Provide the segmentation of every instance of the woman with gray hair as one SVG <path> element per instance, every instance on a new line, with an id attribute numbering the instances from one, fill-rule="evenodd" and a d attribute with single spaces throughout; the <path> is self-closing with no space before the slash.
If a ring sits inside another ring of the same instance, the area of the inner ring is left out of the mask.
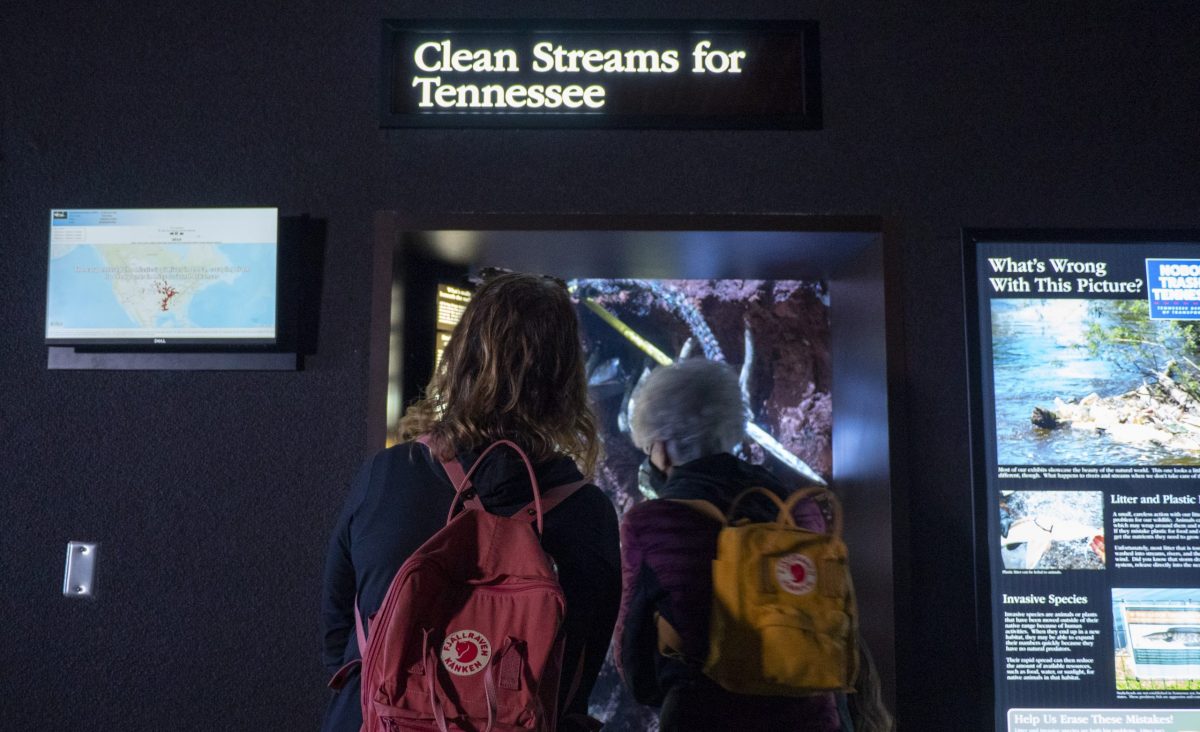
<path id="1" fill-rule="evenodd" d="M 743 438 L 747 412 L 737 378 L 727 365 L 691 358 L 653 372 L 636 394 L 631 424 L 634 443 L 648 455 L 643 471 L 655 497 L 628 510 L 621 524 L 623 590 L 614 655 L 622 678 L 638 702 L 660 706 L 660 732 L 787 731 L 836 732 L 842 728 L 834 694 L 820 694 L 804 697 L 749 696 L 726 691 L 701 672 L 707 655 L 712 593 L 711 569 L 721 523 L 678 500 L 705 500 L 727 513 L 734 498 L 749 487 L 764 487 L 783 498 L 791 491 L 765 469 L 740 460 L 729 451 Z M 764 497 L 753 494 L 739 504 L 738 516 L 756 521 L 773 520 L 778 509 Z M 826 528 L 818 506 L 807 500 L 798 506 L 797 525 L 821 533 Z M 671 643 L 663 643 L 663 626 L 672 635 Z"/>
<path id="2" fill-rule="evenodd" d="M 665 468 L 659 466 L 682 465 L 709 455 L 727 453 L 744 438 L 747 410 L 737 378 L 727 365 L 702 359 L 689 359 L 651 373 L 635 397 L 635 407 L 631 422 L 632 439 L 635 445 L 647 452 L 650 467 L 658 469 L 655 480 L 661 484 L 665 479 Z"/>

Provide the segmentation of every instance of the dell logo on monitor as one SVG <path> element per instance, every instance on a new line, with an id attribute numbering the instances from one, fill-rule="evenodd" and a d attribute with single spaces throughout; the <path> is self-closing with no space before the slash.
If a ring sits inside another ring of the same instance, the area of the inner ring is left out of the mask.
<path id="1" fill-rule="evenodd" d="M 166 344 L 166 339 L 162 338 L 154 338 L 153 341 L 156 344 Z"/>

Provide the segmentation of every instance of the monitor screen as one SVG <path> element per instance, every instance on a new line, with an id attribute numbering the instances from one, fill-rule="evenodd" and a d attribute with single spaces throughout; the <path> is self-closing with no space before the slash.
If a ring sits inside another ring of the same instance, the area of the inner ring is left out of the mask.
<path id="1" fill-rule="evenodd" d="M 189 209 L 55 209 L 50 212 L 50 248 L 45 342 L 60 345 L 117 344 L 140 345 L 237 344 L 274 344 L 276 338 L 277 208 L 197 208 Z"/>

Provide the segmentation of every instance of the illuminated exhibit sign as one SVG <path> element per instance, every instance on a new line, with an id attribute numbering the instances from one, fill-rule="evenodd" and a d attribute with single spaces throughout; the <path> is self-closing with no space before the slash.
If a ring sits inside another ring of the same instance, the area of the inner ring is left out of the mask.
<path id="1" fill-rule="evenodd" d="M 968 361 L 971 366 L 979 615 L 985 625 L 988 678 L 994 689 L 993 729 L 1009 732 L 1124 732 L 1132 729 L 1177 732 L 1200 729 L 1200 553 L 1197 547 L 1200 464 L 1200 363 L 1200 236 L 1193 232 L 968 232 L 965 246 L 968 302 Z"/>
<path id="2" fill-rule="evenodd" d="M 471 298 L 471 292 L 465 289 L 445 284 L 439 284 L 437 288 L 437 314 L 435 356 L 435 367 L 439 363 L 443 353 L 449 342 L 454 329 L 460 320 Z"/>
<path id="3" fill-rule="evenodd" d="M 623 25 L 611 22 L 546 24 L 545 28 L 520 29 L 501 23 L 485 24 L 384 21 L 383 33 L 385 73 L 382 94 L 382 125 L 386 127 L 576 127 L 817 128 L 821 126 L 817 26 L 812 20 L 752 24 L 656 22 Z"/>

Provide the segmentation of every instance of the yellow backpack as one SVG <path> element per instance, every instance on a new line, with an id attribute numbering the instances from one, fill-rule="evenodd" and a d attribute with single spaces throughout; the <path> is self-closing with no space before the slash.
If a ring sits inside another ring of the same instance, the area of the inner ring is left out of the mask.
<path id="1" fill-rule="evenodd" d="M 831 691 L 851 691 L 858 667 L 857 612 L 842 533 L 842 511 L 835 494 L 821 487 L 798 490 L 784 502 L 765 488 L 751 488 L 734 499 L 727 517 L 708 501 L 675 499 L 723 523 L 713 566 L 713 598 L 709 636 L 709 652 L 702 671 L 725 689 L 742 695 L 799 696 Z M 811 497 L 824 497 L 833 512 L 832 532 L 823 535 L 797 527 L 791 511 L 798 502 Z M 729 521 L 741 500 L 753 492 L 767 496 L 780 508 L 775 522 Z M 682 645 L 678 635 L 663 618 L 658 620 L 660 650 L 669 656 Z"/>

